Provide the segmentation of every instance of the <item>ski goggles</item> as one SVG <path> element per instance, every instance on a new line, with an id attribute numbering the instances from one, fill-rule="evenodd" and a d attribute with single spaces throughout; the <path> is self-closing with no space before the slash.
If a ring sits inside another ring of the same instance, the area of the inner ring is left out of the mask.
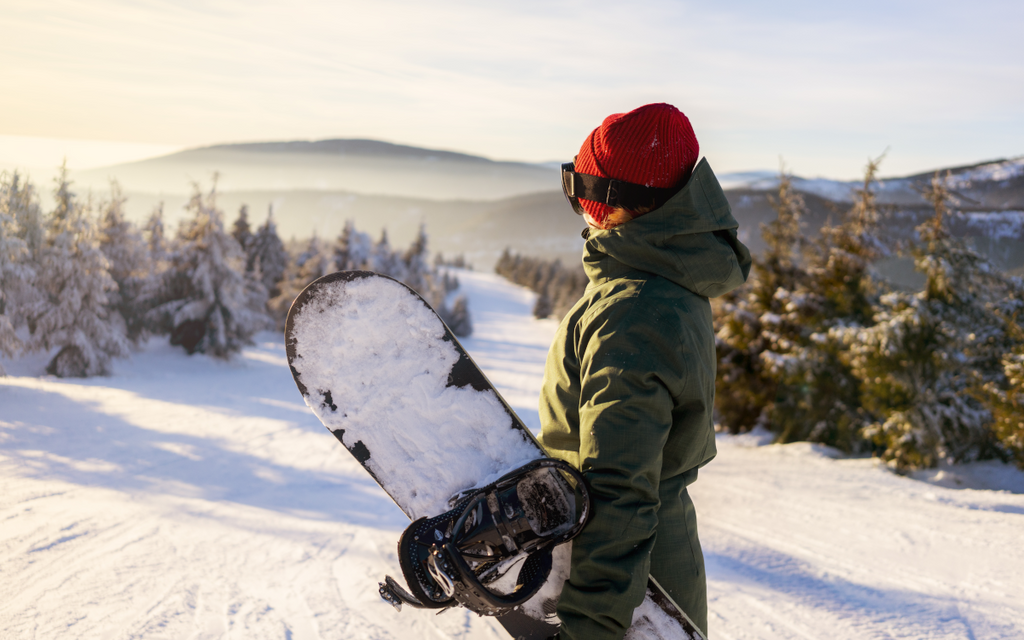
<path id="1" fill-rule="evenodd" d="M 561 174 L 563 193 L 577 215 L 582 215 L 585 211 L 579 201 L 581 198 L 610 206 L 633 210 L 645 208 L 652 210 L 661 206 L 679 190 L 678 188 L 655 188 L 619 180 L 575 172 L 575 157 L 573 162 L 563 163 L 561 167 Z"/>

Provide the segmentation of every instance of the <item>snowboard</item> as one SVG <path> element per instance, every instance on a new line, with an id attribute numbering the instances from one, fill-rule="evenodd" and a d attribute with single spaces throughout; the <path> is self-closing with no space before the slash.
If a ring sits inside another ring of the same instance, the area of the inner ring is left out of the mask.
<path id="1" fill-rule="evenodd" d="M 414 523 L 399 542 L 400 557 L 406 538 L 428 529 L 440 513 L 457 512 L 478 487 L 490 492 L 510 471 L 540 465 L 546 456 L 541 446 L 432 309 L 416 292 L 391 277 L 365 271 L 342 271 L 325 276 L 308 285 L 291 305 L 286 324 L 286 354 L 293 377 L 307 405 Z M 531 598 L 495 618 L 515 640 L 545 640 L 559 631 L 555 608 L 562 585 L 568 577 L 571 542 L 552 547 L 542 586 L 533 585 Z M 700 632 L 652 578 L 644 602 L 635 610 L 632 625 L 625 637 L 630 640 L 705 640 Z M 502 576 L 486 586 L 490 589 L 510 591 L 518 586 L 510 583 L 516 572 L 509 563 Z M 547 469 L 552 481 L 572 500 L 572 486 L 566 483 L 567 474 Z M 397 607 L 392 588 L 408 596 L 389 575 L 380 595 Z M 529 513 L 531 492 L 523 491 L 521 482 L 518 496 Z M 479 512 L 486 512 L 484 498 L 477 498 Z M 411 587 L 417 580 L 402 566 Z M 441 540 L 440 527 L 431 532 Z"/>

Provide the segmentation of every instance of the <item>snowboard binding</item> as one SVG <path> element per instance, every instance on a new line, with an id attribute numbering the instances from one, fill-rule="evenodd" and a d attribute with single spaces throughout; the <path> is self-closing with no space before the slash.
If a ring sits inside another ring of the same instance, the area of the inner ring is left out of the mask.
<path id="1" fill-rule="evenodd" d="M 450 502 L 453 509 L 436 517 L 418 519 L 405 530 L 398 544 L 400 565 L 409 587 L 408 592 L 389 576 L 378 586 L 381 597 L 400 610 L 403 603 L 418 608 L 443 609 L 461 605 L 481 615 L 499 616 L 529 600 L 546 581 L 552 568 L 552 551 L 554 547 L 575 537 L 587 522 L 591 511 L 590 496 L 582 474 L 562 461 L 543 457 L 507 474 L 492 484 L 456 495 Z M 508 593 L 500 593 L 490 588 L 521 562 L 514 588 Z M 577 517 L 576 495 L 583 497 Z M 576 488 L 575 492 L 565 476 L 569 476 Z"/>

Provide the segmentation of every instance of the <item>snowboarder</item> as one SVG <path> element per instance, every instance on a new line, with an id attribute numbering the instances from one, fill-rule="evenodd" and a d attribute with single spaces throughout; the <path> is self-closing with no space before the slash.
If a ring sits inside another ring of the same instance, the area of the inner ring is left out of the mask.
<path id="1" fill-rule="evenodd" d="M 751 265 L 750 253 L 737 237 L 737 223 L 707 160 L 698 160 L 698 143 L 687 116 L 669 104 L 649 104 L 628 113 L 611 115 L 587 137 L 574 161 L 562 166 L 563 189 L 571 205 L 587 221 L 583 261 L 590 283 L 584 295 L 562 321 L 548 355 L 540 403 L 543 444 L 548 453 L 580 469 L 589 482 L 594 503 L 593 517 L 573 543 L 570 575 L 556 609 L 561 622 L 559 640 L 621 640 L 630 625 L 634 608 L 643 601 L 649 572 L 705 633 L 707 628 L 706 582 L 694 508 L 686 489 L 716 452 L 712 419 L 716 358 L 710 298 L 721 295 L 744 283 Z"/>

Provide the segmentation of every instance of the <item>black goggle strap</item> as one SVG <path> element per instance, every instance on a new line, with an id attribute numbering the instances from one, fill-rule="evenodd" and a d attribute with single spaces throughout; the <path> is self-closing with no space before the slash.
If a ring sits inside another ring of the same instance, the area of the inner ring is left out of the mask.
<path id="1" fill-rule="evenodd" d="M 605 204 L 612 207 L 622 207 L 628 209 L 647 207 L 658 208 L 677 192 L 678 188 L 656 188 L 613 179 L 574 172 L 574 163 L 563 163 L 562 168 L 562 180 L 564 193 L 577 213 L 582 213 L 582 207 L 577 203 L 580 198 Z"/>

